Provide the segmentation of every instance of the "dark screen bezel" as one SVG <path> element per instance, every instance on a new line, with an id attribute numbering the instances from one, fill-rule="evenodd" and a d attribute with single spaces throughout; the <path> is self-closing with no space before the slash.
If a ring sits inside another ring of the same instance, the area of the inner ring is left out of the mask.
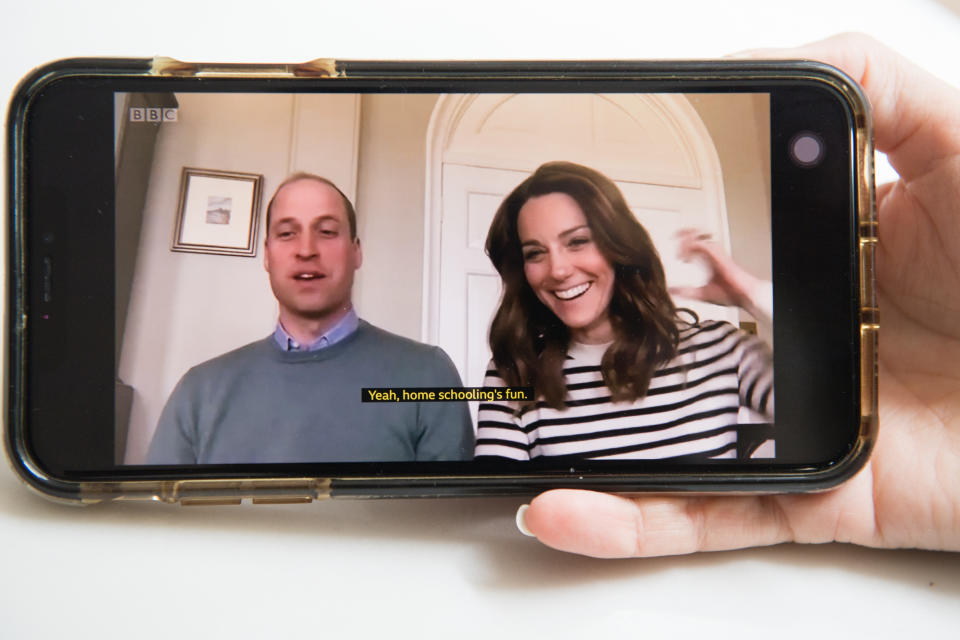
<path id="1" fill-rule="evenodd" d="M 25 100 L 21 162 L 11 167 L 11 182 L 22 192 L 20 215 L 12 217 L 12 276 L 22 278 L 11 287 L 12 308 L 23 307 L 24 325 L 14 338 L 24 346 L 23 376 L 10 376 L 21 402 L 11 402 L 14 444 L 47 474 L 68 481 L 229 477 L 357 476 L 362 477 L 477 475 L 558 474 L 654 475 L 695 477 L 724 475 L 811 474 L 837 465 L 857 444 L 860 435 L 859 266 L 856 252 L 855 117 L 838 92 L 807 77 L 755 78 L 709 77 L 711 66 L 696 63 L 666 79 L 656 64 L 603 71 L 598 66 L 526 65 L 520 78 L 490 78 L 502 65 L 468 67 L 481 78 L 460 77 L 463 68 L 437 66 L 430 78 L 375 65 L 357 66 L 357 76 L 315 85 L 319 90 L 337 92 L 508 92 L 522 84 L 524 90 L 557 93 L 576 91 L 632 92 L 643 78 L 643 92 L 729 93 L 766 92 L 771 99 L 772 228 L 775 320 L 778 459 L 759 462 L 713 461 L 709 463 L 666 461 L 597 462 L 553 459 L 518 463 L 347 463 L 173 467 L 116 466 L 113 461 L 114 364 L 113 279 L 113 92 L 295 92 L 312 90 L 298 80 L 70 76 L 55 80 Z M 783 152 L 784 140 L 813 121 L 831 118 L 838 122 L 824 137 L 829 148 L 838 150 L 815 171 L 799 171 Z M 816 425 L 827 444 L 817 453 L 806 430 L 788 427 L 794 424 Z M 98 428 L 108 446 L 85 448 Z M 781 449 L 796 451 L 795 459 L 778 456 Z M 829 191 L 818 182 L 831 175 Z"/>

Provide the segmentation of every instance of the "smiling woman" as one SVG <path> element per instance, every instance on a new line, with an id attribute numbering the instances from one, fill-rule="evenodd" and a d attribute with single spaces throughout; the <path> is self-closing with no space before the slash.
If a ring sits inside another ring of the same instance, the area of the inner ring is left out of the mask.
<path id="1" fill-rule="evenodd" d="M 610 263 L 598 249 L 585 216 L 575 200 L 565 193 L 557 192 L 531 198 L 522 206 L 517 219 L 518 234 L 521 245 L 525 277 L 538 299 L 568 327 L 572 338 L 578 342 L 594 344 L 612 342 L 613 332 L 608 311 L 614 284 L 614 272 Z"/>
<path id="2" fill-rule="evenodd" d="M 566 162 L 546 163 L 508 195 L 496 213 L 487 238 L 486 250 L 504 283 L 504 294 L 489 333 L 493 360 L 484 386 L 533 386 L 537 400 L 532 403 L 489 402 L 479 406 L 477 454 L 520 459 L 542 456 L 571 455 L 592 458 L 660 458 L 682 456 L 737 457 L 738 414 L 742 405 L 773 419 L 772 358 L 765 344 L 724 322 L 699 322 L 693 312 L 681 317 L 669 294 L 660 258 L 646 230 L 635 218 L 614 182 L 590 168 Z"/>

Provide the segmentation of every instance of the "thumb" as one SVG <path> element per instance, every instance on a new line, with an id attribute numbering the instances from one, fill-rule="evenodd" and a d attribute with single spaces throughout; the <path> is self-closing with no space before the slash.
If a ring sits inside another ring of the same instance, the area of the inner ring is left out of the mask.
<path id="1" fill-rule="evenodd" d="M 517 522 L 542 542 L 556 549 L 602 558 L 663 556 L 771 545 L 784 542 L 819 543 L 838 541 L 873 546 L 894 546 L 903 541 L 885 536 L 875 510 L 872 466 L 869 462 L 863 470 L 840 487 L 823 493 L 744 496 L 647 496 L 631 498 L 589 491 L 564 489 L 548 491 L 533 500 Z"/>
<path id="2" fill-rule="evenodd" d="M 705 551 L 769 545 L 792 540 L 792 533 L 769 497 L 668 497 L 654 496 L 635 499 L 589 491 L 571 490 L 554 490 L 542 494 L 532 501 L 522 518 L 526 528 L 544 544 L 557 549 L 600 558 L 665 556 Z"/>

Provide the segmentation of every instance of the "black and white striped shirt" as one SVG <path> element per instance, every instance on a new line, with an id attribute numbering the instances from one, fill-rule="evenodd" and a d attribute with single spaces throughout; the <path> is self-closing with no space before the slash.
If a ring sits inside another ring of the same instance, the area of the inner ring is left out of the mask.
<path id="1" fill-rule="evenodd" d="M 522 408 L 515 402 L 486 402 L 479 406 L 476 455 L 524 460 L 541 456 L 575 456 L 593 459 L 655 459 L 689 455 L 723 458 L 736 458 L 737 425 L 740 408 L 745 406 L 763 415 L 763 419 L 772 421 L 774 411 L 772 356 L 765 343 L 725 322 L 709 321 L 681 329 L 677 357 L 654 373 L 647 395 L 634 401 L 613 402 L 601 376 L 600 361 L 608 346 L 571 343 L 563 371 L 568 394 L 565 408 L 557 411 L 540 401 Z M 491 362 L 483 386 L 505 387 Z"/>

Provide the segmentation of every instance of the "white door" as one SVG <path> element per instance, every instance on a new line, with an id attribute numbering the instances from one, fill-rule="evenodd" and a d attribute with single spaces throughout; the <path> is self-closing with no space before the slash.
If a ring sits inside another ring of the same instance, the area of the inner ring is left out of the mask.
<path id="1" fill-rule="evenodd" d="M 439 298 L 441 311 L 437 341 L 457 366 L 465 385 L 478 387 L 482 384 L 490 353 L 487 343 L 487 332 L 501 294 L 501 280 L 484 251 L 486 235 L 496 211 L 506 195 L 530 174 L 526 172 L 446 164 L 443 168 L 443 190 L 444 212 L 442 225 L 440 285 Z"/>

